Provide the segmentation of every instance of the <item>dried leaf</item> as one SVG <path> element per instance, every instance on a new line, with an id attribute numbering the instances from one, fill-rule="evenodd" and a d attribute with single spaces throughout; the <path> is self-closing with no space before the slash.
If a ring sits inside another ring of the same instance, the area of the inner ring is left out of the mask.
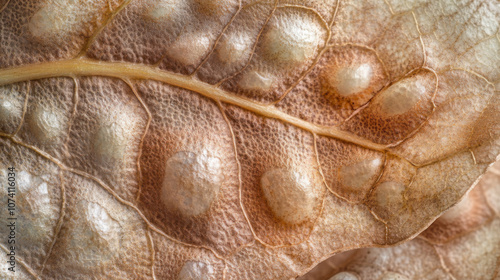
<path id="1" fill-rule="evenodd" d="M 500 162 L 497 162 L 485 175 L 474 189 L 466 195 L 463 200 L 448 210 L 427 229 L 416 238 L 408 242 L 393 247 L 381 248 L 359 249 L 339 254 L 320 264 L 307 274 L 299 278 L 300 280 L 315 279 L 343 280 L 379 279 L 498 279 L 500 269 L 500 237 L 498 233 L 500 229 L 500 171 Z"/>
<path id="2" fill-rule="evenodd" d="M 442 1 L 309 1 L 91 0 L 0 1 L 0 181 L 8 182 L 8 167 L 14 167 L 18 181 L 16 215 L 20 219 L 18 257 L 19 277 L 46 279 L 66 278 L 145 279 L 287 279 L 302 275 L 319 261 L 335 253 L 357 248 L 397 244 L 415 237 L 464 196 L 500 153 L 499 46 L 498 28 L 500 5 L 496 0 L 449 3 Z M 3 222 L 8 218 L 7 205 L 2 201 Z M 0 228 L 0 236 L 8 236 L 8 228 Z M 449 237 L 435 232 L 441 242 Z M 2 248 L 9 252 L 5 239 Z"/>

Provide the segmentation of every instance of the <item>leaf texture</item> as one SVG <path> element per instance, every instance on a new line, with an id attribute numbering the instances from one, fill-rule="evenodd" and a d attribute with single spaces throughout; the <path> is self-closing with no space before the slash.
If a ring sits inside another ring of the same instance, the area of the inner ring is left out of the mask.
<path id="1" fill-rule="evenodd" d="M 310 279 L 350 280 L 361 279 L 499 279 L 499 264 L 500 256 L 498 231 L 500 226 L 498 212 L 498 199 L 500 192 L 500 173 L 498 173 L 500 162 L 497 162 L 486 174 L 475 188 L 465 196 L 463 200 L 451 208 L 415 239 L 397 246 L 386 248 L 375 248 L 354 250 L 337 255 L 319 265 L 307 274 L 297 279 L 305 280 Z"/>
<path id="2" fill-rule="evenodd" d="M 19 270 L 16 277 L 30 279 L 289 279 L 302 275 L 327 256 L 356 248 L 394 245 L 414 238 L 469 191 L 500 154 L 499 46 L 498 27 L 500 8 L 498 1 L 334 1 L 136 0 L 0 1 L 0 163 L 2 184 L 7 181 L 7 167 L 17 169 L 19 219 L 23 219 L 19 240 Z M 423 235 L 443 243 L 450 237 L 433 224 Z M 8 236 L 7 228 L 1 228 L 1 236 Z M 419 246 L 420 239 L 405 246 Z"/>

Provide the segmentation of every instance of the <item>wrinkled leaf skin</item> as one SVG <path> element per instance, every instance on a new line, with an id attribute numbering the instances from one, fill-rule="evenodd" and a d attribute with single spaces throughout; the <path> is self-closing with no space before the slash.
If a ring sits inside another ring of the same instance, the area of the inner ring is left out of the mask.
<path id="1" fill-rule="evenodd" d="M 403 276 L 416 279 L 452 278 L 481 279 L 481 268 L 498 271 L 498 257 L 480 250 L 462 254 L 476 244 L 495 244 L 496 204 L 490 201 L 496 194 L 494 187 L 474 187 L 500 154 L 499 1 L 475 0 L 449 3 L 445 1 L 288 0 L 284 1 L 213 0 L 0 0 L 0 182 L 8 182 L 8 167 L 16 168 L 19 242 L 17 279 L 295 279 L 332 255 L 359 248 L 390 247 L 386 249 L 365 249 L 348 257 L 339 256 L 336 267 L 356 272 L 356 277 L 397 277 L 384 265 L 367 268 L 366 251 L 390 260 Z M 424 259 L 426 255 L 438 259 L 440 265 L 431 273 L 423 268 L 402 266 L 404 258 Z M 456 262 L 481 262 L 466 273 Z M 7 200 L 1 199 L 0 219 L 7 220 Z M 0 279 L 15 277 L 2 268 Z M 0 236 L 8 236 L 7 228 L 0 228 Z M 8 189 L 1 189 L 0 195 L 7 197 Z M 2 250 L 9 245 L 2 239 Z"/>

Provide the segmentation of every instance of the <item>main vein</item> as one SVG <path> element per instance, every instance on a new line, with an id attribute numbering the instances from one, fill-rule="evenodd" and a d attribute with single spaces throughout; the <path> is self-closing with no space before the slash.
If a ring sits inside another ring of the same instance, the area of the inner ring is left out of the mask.
<path id="1" fill-rule="evenodd" d="M 352 143 L 370 149 L 381 151 L 386 150 L 386 146 L 372 142 L 349 132 L 343 131 L 336 127 L 331 127 L 323 126 L 309 122 L 282 112 L 272 105 L 266 105 L 244 98 L 229 93 L 213 85 L 200 81 L 195 78 L 158 69 L 147 65 L 117 62 L 103 62 L 86 59 L 73 59 L 69 60 L 33 64 L 0 70 L 0 86 L 25 81 L 64 76 L 101 76 L 131 79 L 150 80 L 156 80 L 167 84 L 196 92 L 211 99 L 238 106 L 254 113 L 259 114 L 265 117 L 277 119 L 311 132 L 315 134 L 330 137 Z"/>

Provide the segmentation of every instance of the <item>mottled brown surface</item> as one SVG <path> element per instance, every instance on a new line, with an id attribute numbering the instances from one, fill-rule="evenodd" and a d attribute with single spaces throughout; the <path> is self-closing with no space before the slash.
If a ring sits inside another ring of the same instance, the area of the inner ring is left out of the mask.
<path id="1" fill-rule="evenodd" d="M 369 249 L 343 259 L 337 268 L 354 270 L 360 278 L 374 279 L 391 270 L 415 279 L 433 279 L 453 275 L 458 279 L 483 279 L 477 267 L 498 270 L 498 258 L 491 262 L 491 254 L 472 250 L 498 241 L 496 199 L 496 188 L 481 186 L 469 192 L 500 154 L 500 77 L 499 2 L 482 0 L 451 3 L 440 1 L 246 1 L 149 0 L 115 1 L 109 0 L 0 1 L 0 178 L 3 187 L 10 166 L 16 167 L 20 226 L 17 279 L 291 279 L 302 275 L 333 254 L 360 248 L 395 245 L 421 236 L 405 245 L 408 249 Z M 470 201 L 465 210 L 439 217 L 468 193 Z M 366 264 L 375 261 L 378 250 L 388 250 L 389 257 L 366 268 Z M 165 190 L 173 180 L 179 184 L 167 200 Z M 429 273 L 427 262 L 443 265 Z M 437 252 L 439 263 L 425 258 Z M 0 278 L 13 277 L 5 270 L 0 271 Z M 410 267 L 413 257 L 422 263 Z M 6 228 L 0 228 L 0 236 L 7 236 Z M 8 208 L 1 199 L 0 212 Z"/>
<path id="2" fill-rule="evenodd" d="M 500 162 L 497 162 L 459 204 L 453 207 L 416 238 L 406 243 L 394 247 L 384 248 L 358 249 L 339 254 L 326 260 L 298 279 L 303 280 L 380 279 L 395 279 L 393 278 L 383 278 L 391 274 L 399 279 L 498 279 L 500 254 L 499 245 L 500 236 L 497 232 L 500 228 L 499 217 L 500 177 Z M 341 278 L 347 274 L 352 278 Z"/>

